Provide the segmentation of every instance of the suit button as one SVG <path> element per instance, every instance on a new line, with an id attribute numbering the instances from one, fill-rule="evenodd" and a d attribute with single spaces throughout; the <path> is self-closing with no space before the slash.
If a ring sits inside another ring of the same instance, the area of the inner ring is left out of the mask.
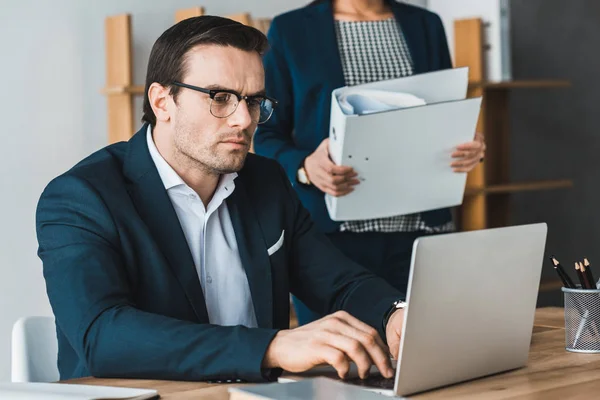
<path id="1" fill-rule="evenodd" d="M 211 284 L 212 282 L 212 278 L 213 277 L 209 276 L 207 278 L 207 283 Z"/>

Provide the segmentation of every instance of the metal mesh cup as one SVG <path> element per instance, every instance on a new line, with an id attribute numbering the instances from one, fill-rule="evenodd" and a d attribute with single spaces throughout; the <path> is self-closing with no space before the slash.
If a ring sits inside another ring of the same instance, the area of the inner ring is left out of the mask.
<path id="1" fill-rule="evenodd" d="M 580 289 L 563 288 L 564 296 L 565 318 L 565 332 L 566 350 L 574 352 L 589 353 L 600 353 L 600 290 Z"/>

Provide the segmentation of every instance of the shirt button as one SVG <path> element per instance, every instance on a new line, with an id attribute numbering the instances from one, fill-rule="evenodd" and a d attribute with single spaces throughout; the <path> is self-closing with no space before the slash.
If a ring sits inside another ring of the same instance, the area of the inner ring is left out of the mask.
<path id="1" fill-rule="evenodd" d="M 212 282 L 212 277 L 210 276 L 207 277 L 207 281 L 210 285 Z"/>

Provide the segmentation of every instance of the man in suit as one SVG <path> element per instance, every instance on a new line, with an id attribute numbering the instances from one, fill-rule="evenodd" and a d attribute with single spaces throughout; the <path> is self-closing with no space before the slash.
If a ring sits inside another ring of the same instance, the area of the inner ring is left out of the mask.
<path id="1" fill-rule="evenodd" d="M 386 376 L 392 376 L 388 353 L 397 354 L 403 319 L 402 294 L 366 270 L 345 258 L 314 226 L 277 162 L 248 153 L 255 126 L 269 118 L 276 103 L 265 95 L 261 56 L 268 44 L 262 32 L 224 18 L 204 16 L 183 21 L 165 31 L 153 46 L 148 66 L 144 104 L 144 126 L 129 141 L 111 145 L 89 156 L 47 186 L 38 204 L 36 226 L 47 291 L 56 320 L 59 347 L 58 362 L 61 379 L 89 376 L 185 380 L 234 380 L 257 381 L 275 378 L 282 369 L 299 372 L 320 364 L 332 364 L 342 377 L 347 373 L 350 360 L 356 363 L 363 378 L 373 363 Z M 289 292 L 330 316 L 300 328 L 289 330 Z"/>

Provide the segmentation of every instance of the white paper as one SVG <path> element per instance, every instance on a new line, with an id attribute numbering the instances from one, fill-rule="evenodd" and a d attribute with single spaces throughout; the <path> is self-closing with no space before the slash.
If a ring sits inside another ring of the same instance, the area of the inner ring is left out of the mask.
<path id="1" fill-rule="evenodd" d="M 152 398 L 157 395 L 157 390 L 112 387 L 106 386 L 85 385 L 50 383 L 0 383 L 0 399 L 5 400 L 36 400 L 40 399 L 49 400 L 79 400 L 112 399 L 116 400 L 127 399 L 134 399 L 139 400 Z"/>
<path id="2" fill-rule="evenodd" d="M 406 108 L 425 105 L 427 103 L 422 99 L 409 93 L 397 92 L 371 89 L 349 88 L 338 92 L 338 100 L 341 110 L 347 115 L 363 115 L 375 112 Z"/>

